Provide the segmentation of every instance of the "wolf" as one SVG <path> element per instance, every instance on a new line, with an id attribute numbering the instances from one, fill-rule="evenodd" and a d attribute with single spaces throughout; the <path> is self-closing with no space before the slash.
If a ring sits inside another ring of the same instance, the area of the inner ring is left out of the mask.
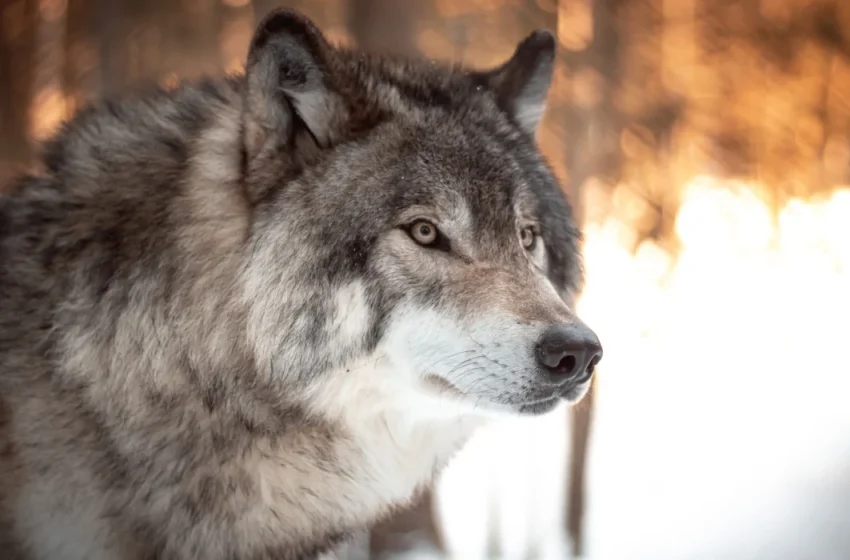
<path id="1" fill-rule="evenodd" d="M 5 560 L 313 559 L 406 504 L 442 469 L 478 426 L 505 415 L 540 414 L 583 397 L 603 352 L 598 337 L 572 311 L 582 280 L 580 237 L 569 203 L 534 140 L 552 78 L 555 44 L 548 31 L 532 32 L 501 66 L 483 68 L 364 52 L 331 44 L 311 21 L 294 11 L 275 10 L 258 23 L 242 74 L 96 102 L 76 114 L 44 145 L 39 169 L 17 179 L 0 201 L 0 545 Z"/>

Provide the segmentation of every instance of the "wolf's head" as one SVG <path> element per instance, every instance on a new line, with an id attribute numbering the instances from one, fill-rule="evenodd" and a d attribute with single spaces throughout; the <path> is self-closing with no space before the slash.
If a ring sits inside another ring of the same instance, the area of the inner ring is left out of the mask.
<path id="1" fill-rule="evenodd" d="M 312 397 L 320 409 L 341 395 L 365 399 L 397 395 L 401 402 L 437 402 L 447 406 L 538 413 L 552 409 L 560 399 L 575 401 L 585 393 L 603 350 L 597 337 L 570 309 L 582 281 L 577 232 L 568 204 L 533 140 L 552 78 L 555 44 L 549 32 L 536 31 L 519 44 L 513 56 L 498 68 L 478 70 L 364 54 L 332 46 L 312 23 L 292 12 L 277 11 L 264 18 L 252 40 L 246 71 L 242 124 L 246 190 L 255 208 L 246 294 L 250 305 L 249 336 L 261 366 L 290 389 Z"/>

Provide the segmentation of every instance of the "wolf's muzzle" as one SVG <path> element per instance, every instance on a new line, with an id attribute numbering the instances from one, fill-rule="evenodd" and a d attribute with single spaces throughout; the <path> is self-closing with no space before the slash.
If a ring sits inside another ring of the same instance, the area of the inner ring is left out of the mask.
<path id="1" fill-rule="evenodd" d="M 563 384 L 568 382 L 572 385 L 582 383 L 590 379 L 596 366 L 602 358 L 603 352 L 599 339 L 591 329 L 582 323 L 566 323 L 553 326 L 546 330 L 538 341 L 536 347 L 536 355 L 539 366 L 548 376 L 551 382 L 558 384 Z"/>

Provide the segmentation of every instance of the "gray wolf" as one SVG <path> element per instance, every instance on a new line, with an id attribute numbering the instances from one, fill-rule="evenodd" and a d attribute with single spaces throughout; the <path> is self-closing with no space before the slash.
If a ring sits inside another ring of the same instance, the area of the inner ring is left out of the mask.
<path id="1" fill-rule="evenodd" d="M 477 426 L 501 414 L 540 414 L 583 395 L 602 352 L 598 339 L 570 310 L 581 283 L 579 238 L 570 208 L 534 140 L 553 72 L 554 40 L 547 31 L 534 32 L 497 68 L 483 69 L 359 52 L 331 45 L 311 22 L 295 12 L 274 11 L 260 23 L 250 45 L 244 74 L 95 103 L 76 114 L 44 147 L 41 171 L 18 178 L 0 202 L 0 540 L 4 559 L 50 560 L 161 559 L 298 559 L 315 557 L 404 504 L 441 469 Z"/>

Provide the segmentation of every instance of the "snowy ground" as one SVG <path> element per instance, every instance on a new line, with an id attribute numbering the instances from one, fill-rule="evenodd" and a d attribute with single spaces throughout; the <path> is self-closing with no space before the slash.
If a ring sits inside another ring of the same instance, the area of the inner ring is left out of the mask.
<path id="1" fill-rule="evenodd" d="M 650 379 L 624 374 L 602 382 L 589 469 L 588 554 L 593 560 L 736 559 L 794 560 L 808 558 L 823 560 L 850 559 L 850 412 L 846 404 L 847 392 L 827 378 L 836 371 L 808 371 L 803 363 L 790 379 L 775 375 L 774 363 L 761 366 L 761 374 L 748 373 L 761 381 L 741 379 L 728 383 L 718 379 L 714 366 L 694 367 L 687 376 Z M 648 347 L 644 359 L 654 355 Z M 653 388 L 662 395 L 653 398 Z"/>

